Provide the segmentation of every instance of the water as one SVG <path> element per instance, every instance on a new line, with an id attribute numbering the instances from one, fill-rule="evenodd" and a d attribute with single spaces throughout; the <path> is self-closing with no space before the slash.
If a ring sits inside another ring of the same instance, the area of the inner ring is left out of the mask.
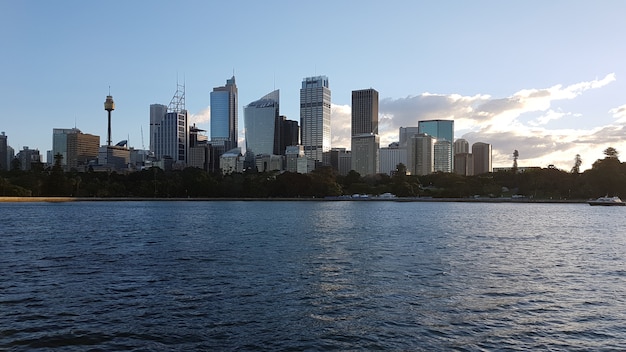
<path id="1" fill-rule="evenodd" d="M 108 202 L 0 204 L 0 351 L 62 351 L 315 350 L 581 350 L 626 350 L 626 208 L 591 207 L 581 204 L 507 204 L 360 202 Z"/>

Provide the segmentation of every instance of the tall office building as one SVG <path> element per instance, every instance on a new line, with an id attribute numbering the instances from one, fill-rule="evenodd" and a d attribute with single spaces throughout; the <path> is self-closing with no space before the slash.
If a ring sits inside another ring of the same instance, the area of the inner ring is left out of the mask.
<path id="1" fill-rule="evenodd" d="M 188 146 L 188 115 L 185 106 L 185 95 L 184 86 L 178 85 L 177 90 L 169 105 L 154 104 L 150 105 L 150 147 L 157 160 L 168 159 L 179 166 L 185 165 L 187 160 Z"/>
<path id="2" fill-rule="evenodd" d="M 418 127 L 400 127 L 399 130 L 399 147 L 402 148 L 406 148 L 408 140 L 413 136 L 419 133 L 419 131 Z"/>
<path id="3" fill-rule="evenodd" d="M 4 132 L 0 132 L 0 170 L 5 171 L 10 170 L 10 164 L 8 158 L 8 148 L 7 137 Z"/>
<path id="4" fill-rule="evenodd" d="M 466 139 L 458 138 L 454 143 L 454 154 L 453 169 L 455 173 L 466 176 L 473 175 L 473 159 L 470 153 L 469 144 Z"/>
<path id="5" fill-rule="evenodd" d="M 492 172 L 492 148 L 491 144 L 481 142 L 477 142 L 472 145 L 472 150 L 474 170 L 474 175 L 478 175 Z"/>
<path id="6" fill-rule="evenodd" d="M 264 154 L 273 155 L 279 155 L 280 141 L 280 135 L 277 126 L 280 125 L 279 106 L 279 89 L 268 94 L 244 107 L 244 117 L 246 149 L 246 153 L 250 152 L 256 155 Z"/>
<path id="7" fill-rule="evenodd" d="M 65 129 L 67 128 L 53 128 L 52 159 L 47 162 L 54 164 L 55 160 L 55 156 L 58 154 L 62 156 L 61 162 L 61 166 L 67 171 L 68 156 L 67 155 L 67 136 L 72 133 L 77 133 L 81 131 L 75 128 Z"/>
<path id="8" fill-rule="evenodd" d="M 407 142 L 407 171 L 413 175 L 426 175 L 432 173 L 434 170 L 434 148 L 435 138 L 427 134 L 419 134 L 411 136 Z"/>
<path id="9" fill-rule="evenodd" d="M 455 141 L 454 142 L 454 153 L 455 155 L 459 154 L 468 153 L 470 152 L 469 148 L 469 144 L 467 140 L 460 138 Z"/>
<path id="10" fill-rule="evenodd" d="M 378 130 L 378 116 L 379 96 L 378 91 L 371 89 L 358 90 L 352 91 L 351 134 L 352 170 L 353 170 L 364 176 L 377 174 L 379 169 L 378 158 L 379 143 Z"/>
<path id="11" fill-rule="evenodd" d="M 398 143 L 391 143 L 388 147 L 379 149 L 379 173 L 383 174 L 392 175 L 396 171 L 399 164 L 403 164 L 406 168 L 407 162 L 407 152 L 406 148 L 400 148 Z"/>
<path id="12" fill-rule="evenodd" d="M 90 161 L 98 159 L 99 151 L 100 137 L 95 135 L 82 133 L 79 129 L 75 128 L 63 129 L 65 128 L 53 128 L 53 140 L 52 159 L 48 163 L 54 163 L 54 157 L 58 154 L 62 156 L 61 165 L 66 172 L 76 168 L 79 171 L 85 171 L 84 168 L 88 165 Z"/>
<path id="13" fill-rule="evenodd" d="M 215 87 L 210 94 L 210 127 L 210 138 L 212 142 L 219 142 L 223 143 L 225 151 L 238 147 L 238 90 L 235 81 L 235 76 L 227 80 L 225 86 Z"/>
<path id="14" fill-rule="evenodd" d="M 299 127 L 297 121 L 289 120 L 284 116 L 280 116 L 280 145 L 281 143 L 280 152 L 281 155 L 286 155 L 286 151 L 287 147 L 292 146 L 296 146 L 300 144 L 299 139 Z"/>
<path id="15" fill-rule="evenodd" d="M 313 160 L 317 163 L 323 162 L 323 153 L 331 150 L 331 126 L 330 122 L 331 102 L 331 92 L 329 88 L 329 82 L 327 76 L 305 77 L 302 82 L 302 87 L 300 91 L 300 113 L 301 143 L 304 147 L 304 152 L 306 157 Z"/>
<path id="16" fill-rule="evenodd" d="M 75 169 L 79 171 L 85 171 L 90 161 L 96 160 L 98 158 L 98 154 L 100 141 L 100 137 L 96 135 L 82 133 L 79 131 L 76 133 L 67 134 L 67 169 L 70 170 Z"/>
<path id="17" fill-rule="evenodd" d="M 451 145 L 454 140 L 454 120 L 424 120 L 418 122 L 418 129 L 419 133 L 424 133 L 432 136 L 439 141 L 444 140 L 449 141 Z M 449 167 L 436 171 L 452 172 L 454 156 L 454 152 L 452 148 L 449 148 L 447 158 L 450 160 Z M 444 160 L 446 157 L 442 156 L 439 157 L 436 155 L 434 156 L 440 160 Z"/>
<path id="18" fill-rule="evenodd" d="M 453 171 L 452 156 L 452 142 L 441 138 L 441 140 L 436 140 L 434 144 L 434 171 L 451 173 Z"/>
<path id="19" fill-rule="evenodd" d="M 22 171 L 28 171 L 32 169 L 33 164 L 39 164 L 41 161 L 41 157 L 38 149 L 31 149 L 30 150 L 28 146 L 24 146 L 22 150 L 18 152 L 15 158 L 19 160 L 19 164 Z"/>

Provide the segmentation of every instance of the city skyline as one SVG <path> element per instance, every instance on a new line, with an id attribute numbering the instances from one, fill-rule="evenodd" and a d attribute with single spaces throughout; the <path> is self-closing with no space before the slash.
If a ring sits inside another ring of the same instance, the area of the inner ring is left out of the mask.
<path id="1" fill-rule="evenodd" d="M 268 4 L 209 3 L 156 1 L 149 6 L 112 0 L 105 17 L 99 4 L 77 2 L 9 1 L 0 3 L 0 29 L 7 54 L 0 58 L 2 67 L 0 93 L 8 102 L 0 118 L 0 131 L 5 131 L 10 146 L 17 152 L 24 146 L 39 149 L 43 157 L 52 147 L 52 129 L 76 127 L 89 134 L 99 135 L 103 146 L 107 135 L 107 115 L 102 109 L 102 101 L 109 91 L 117 104 L 112 116 L 112 143 L 127 139 L 134 148 L 148 147 L 149 105 L 169 101 L 178 82 L 186 84 L 189 122 L 209 131 L 210 91 L 234 74 L 239 90 L 239 142 L 245 138 L 242 129 L 243 105 L 270 90 L 281 88 L 281 113 L 291 120 L 299 121 L 299 86 L 302 78 L 323 74 L 330 78 L 333 92 L 331 109 L 332 147 L 350 147 L 350 92 L 361 87 L 375 87 L 380 92 L 379 127 L 381 148 L 396 140 L 399 127 L 416 126 L 419 120 L 455 119 L 455 136 L 473 143 L 483 141 L 493 145 L 493 167 L 511 167 L 513 150 L 519 150 L 519 166 L 556 166 L 569 171 L 577 154 L 581 154 L 583 171 L 603 155 L 602 151 L 610 146 L 626 154 L 624 126 L 626 118 L 625 48 L 615 44 L 615 37 L 626 29 L 620 15 L 626 8 L 622 2 L 553 1 L 549 2 L 500 3 L 491 1 L 438 3 L 398 1 L 385 7 L 374 1 L 364 1 L 356 11 L 350 3 L 321 2 L 313 4 L 272 1 L 274 22 L 256 15 Z M 307 52 L 293 44 L 302 38 L 323 39 L 324 45 L 307 44 Z M 361 23 L 372 23 L 368 36 L 356 35 Z M 161 55 L 162 48 L 176 44 L 177 55 Z M 166 25 L 176 18 L 189 25 L 179 29 Z M 231 28 L 229 35 L 217 36 L 218 28 Z M 316 25 L 305 13 L 311 13 L 325 25 Z M 258 38 L 273 37 L 272 45 Z M 319 8 L 328 9 L 319 17 Z"/>

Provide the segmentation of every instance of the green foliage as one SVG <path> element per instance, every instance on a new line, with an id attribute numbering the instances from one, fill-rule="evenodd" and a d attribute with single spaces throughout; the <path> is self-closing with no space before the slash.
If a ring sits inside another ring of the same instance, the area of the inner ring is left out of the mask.
<path id="1" fill-rule="evenodd" d="M 0 172 L 0 196 L 65 196 L 88 197 L 161 197 L 184 198 L 215 197 L 254 198 L 283 197 L 288 198 L 309 197 L 320 197 L 360 194 L 378 195 L 388 192 L 400 197 L 426 196 L 452 198 L 465 198 L 477 195 L 488 197 L 508 197 L 517 194 L 538 199 L 585 199 L 598 197 L 606 194 L 626 197 L 626 165 L 618 160 L 615 153 L 611 152 L 604 159 L 596 160 L 591 169 L 581 173 L 573 173 L 553 168 L 530 170 L 516 173 L 502 172 L 473 176 L 463 176 L 451 173 L 435 173 L 418 177 L 406 174 L 405 165 L 398 165 L 398 169 L 392 176 L 384 175 L 362 176 L 353 171 L 342 177 L 329 167 L 322 167 L 308 174 L 285 172 L 248 172 L 225 175 L 208 173 L 200 169 L 192 168 L 165 172 L 157 167 L 127 174 L 100 172 L 66 172 L 62 171 L 60 155 L 55 160 L 55 165 L 47 169 L 39 167 L 27 172 L 16 169 Z"/>

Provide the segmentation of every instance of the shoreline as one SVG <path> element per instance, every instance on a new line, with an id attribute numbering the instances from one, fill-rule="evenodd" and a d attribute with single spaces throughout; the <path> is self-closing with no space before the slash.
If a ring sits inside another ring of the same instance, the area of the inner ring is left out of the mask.
<path id="1" fill-rule="evenodd" d="M 312 198 L 164 198 L 158 197 L 154 198 L 140 197 L 33 197 L 0 197 L 0 203 L 46 202 L 51 203 L 76 202 L 110 202 L 133 201 L 137 202 L 156 201 L 198 201 L 202 202 L 215 201 L 355 201 L 359 202 L 368 201 L 418 202 L 456 202 L 479 203 L 538 203 L 548 204 L 552 203 L 561 204 L 586 204 L 587 200 L 550 199 L 504 198 L 436 198 L 418 197 L 396 198 L 362 198 L 340 197 Z"/>

